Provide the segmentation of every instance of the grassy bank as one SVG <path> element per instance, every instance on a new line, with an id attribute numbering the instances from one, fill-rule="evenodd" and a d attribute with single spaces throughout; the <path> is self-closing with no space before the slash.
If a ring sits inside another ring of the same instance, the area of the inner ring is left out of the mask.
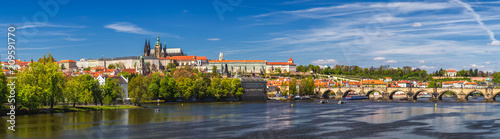
<path id="1" fill-rule="evenodd" d="M 44 106 L 34 111 L 30 111 L 26 108 L 22 108 L 16 111 L 16 115 L 38 114 L 47 113 L 54 113 L 73 112 L 91 111 L 108 110 L 129 109 L 135 109 L 142 108 L 144 107 L 129 105 L 123 105 L 107 106 L 103 106 L 79 105 L 75 107 L 69 106 L 57 105 L 52 108 L 52 109 L 48 106 Z M 1 116 L 6 116 L 6 114 L 11 110 L 9 109 L 2 109 Z"/>

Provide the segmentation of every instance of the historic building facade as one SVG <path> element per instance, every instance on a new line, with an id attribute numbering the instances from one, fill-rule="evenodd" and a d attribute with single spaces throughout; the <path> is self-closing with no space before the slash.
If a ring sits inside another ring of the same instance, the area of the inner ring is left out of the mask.
<path id="1" fill-rule="evenodd" d="M 155 57 L 159 58 L 169 56 L 183 56 L 184 54 L 180 48 L 167 48 L 166 41 L 163 45 L 165 46 L 163 48 L 162 46 L 162 42 L 161 44 L 159 36 L 158 34 L 156 44 L 155 42 L 154 47 L 155 48 L 151 49 L 151 45 L 149 40 L 147 40 L 145 41 L 144 52 L 144 56 L 148 56 Z"/>
<path id="2" fill-rule="evenodd" d="M 62 60 L 58 62 L 58 63 L 62 70 L 63 69 L 71 69 L 75 71 L 76 71 L 77 67 L 78 69 L 76 62 L 73 60 Z"/>
<path id="3" fill-rule="evenodd" d="M 296 64 L 294 64 L 294 62 L 292 58 L 291 58 L 287 61 L 289 62 L 267 62 L 266 65 L 266 73 L 276 73 L 279 68 L 281 71 L 281 73 L 288 73 L 286 72 L 295 73 L 296 71 Z"/>
<path id="4" fill-rule="evenodd" d="M 228 72 L 248 73 L 257 73 L 255 74 L 261 73 L 265 73 L 266 64 L 266 60 L 209 60 L 207 70 L 208 68 L 208 72 L 210 72 L 215 69 L 211 69 L 215 66 L 216 68 L 216 72 L 221 73 L 225 70 L 225 66 L 227 63 Z"/>

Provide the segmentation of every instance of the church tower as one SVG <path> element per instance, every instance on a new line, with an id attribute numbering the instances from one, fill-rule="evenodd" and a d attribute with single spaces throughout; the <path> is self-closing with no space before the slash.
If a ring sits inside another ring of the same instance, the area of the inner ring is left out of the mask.
<path id="1" fill-rule="evenodd" d="M 157 42 L 155 44 L 155 51 L 154 56 L 157 57 L 161 57 L 161 52 L 162 46 L 160 42 L 159 33 L 157 37 Z"/>
<path id="2" fill-rule="evenodd" d="M 165 40 L 163 51 L 164 51 L 163 56 L 164 57 L 168 56 L 168 54 L 166 50 L 167 50 L 167 44 Z"/>
<path id="3" fill-rule="evenodd" d="M 223 53 L 221 51 L 219 55 L 219 60 L 224 60 L 223 55 Z"/>
<path id="4" fill-rule="evenodd" d="M 148 56 L 149 51 L 150 47 L 148 47 L 148 41 L 146 38 L 145 42 L 144 51 L 144 55 L 147 56 Z"/>

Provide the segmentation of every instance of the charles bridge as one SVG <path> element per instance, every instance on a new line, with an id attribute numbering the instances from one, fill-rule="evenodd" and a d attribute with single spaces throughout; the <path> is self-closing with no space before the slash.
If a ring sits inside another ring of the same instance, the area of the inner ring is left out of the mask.
<path id="1" fill-rule="evenodd" d="M 382 95 L 382 99 L 388 100 L 393 99 L 394 94 L 399 91 L 403 92 L 405 97 L 409 100 L 417 100 L 417 95 L 422 92 L 426 92 L 432 96 L 429 100 L 442 100 L 442 95 L 449 91 L 454 93 L 457 97 L 457 101 L 467 101 L 469 95 L 475 92 L 479 92 L 483 94 L 485 98 L 483 101 L 495 101 L 495 96 L 500 93 L 500 89 L 488 88 L 404 88 L 382 87 L 331 87 L 325 88 L 321 87 L 319 88 L 315 88 L 316 95 L 319 97 L 327 97 L 331 91 L 335 93 L 335 99 L 342 99 L 347 96 L 350 91 L 356 92 L 361 95 L 369 96 L 373 92 L 378 92 Z"/>

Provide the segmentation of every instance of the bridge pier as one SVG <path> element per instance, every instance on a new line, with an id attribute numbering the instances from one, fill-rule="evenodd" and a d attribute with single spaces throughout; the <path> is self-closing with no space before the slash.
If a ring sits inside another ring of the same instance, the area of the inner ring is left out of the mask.
<path id="1" fill-rule="evenodd" d="M 462 92 L 461 92 L 457 94 L 457 98 L 456 101 L 463 102 L 464 102 L 468 101 L 466 97 L 468 96 L 466 95 Z"/>
<path id="2" fill-rule="evenodd" d="M 482 101 L 487 102 L 495 102 L 496 100 L 492 98 L 486 98 Z"/>
<path id="3" fill-rule="evenodd" d="M 382 100 L 391 100 L 390 95 L 390 93 L 385 92 L 381 93 L 382 95 Z"/>
<path id="4" fill-rule="evenodd" d="M 335 100 L 343 100 L 343 97 L 344 93 L 340 91 L 337 91 L 335 94 Z"/>

